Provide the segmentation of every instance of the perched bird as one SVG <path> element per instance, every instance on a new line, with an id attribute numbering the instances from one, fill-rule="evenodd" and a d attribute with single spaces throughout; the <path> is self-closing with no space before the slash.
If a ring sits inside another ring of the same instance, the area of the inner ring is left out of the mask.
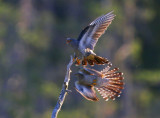
<path id="1" fill-rule="evenodd" d="M 110 62 L 107 59 L 96 55 L 93 51 L 96 44 L 101 35 L 102 35 L 111 23 L 115 16 L 116 15 L 112 14 L 113 11 L 101 16 L 96 19 L 92 22 L 83 30 L 82 31 L 77 39 L 67 38 L 66 42 L 74 49 L 74 58 L 76 61 L 75 65 L 80 65 L 82 61 L 82 65 L 87 65 L 87 61 L 89 64 L 89 65 L 93 66 L 95 64 L 100 65 Z"/>
<path id="2" fill-rule="evenodd" d="M 80 69 L 78 73 L 75 74 L 78 80 L 75 83 L 75 87 L 78 92 L 84 97 L 89 100 L 93 101 L 97 101 L 99 100 L 94 89 L 94 88 L 97 89 L 97 90 L 103 98 L 107 101 L 110 99 L 115 100 L 115 97 L 120 97 L 121 90 L 123 89 L 124 82 L 121 80 L 125 79 L 122 77 L 123 73 L 122 72 L 118 72 L 119 69 L 117 68 L 115 68 L 111 70 L 109 70 L 111 66 L 110 65 L 101 71 L 99 71 L 92 69 L 88 68 L 84 68 Z"/>

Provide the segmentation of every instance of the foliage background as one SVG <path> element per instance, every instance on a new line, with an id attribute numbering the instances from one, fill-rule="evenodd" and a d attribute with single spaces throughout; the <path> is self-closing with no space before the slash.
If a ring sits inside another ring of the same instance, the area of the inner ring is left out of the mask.
<path id="1" fill-rule="evenodd" d="M 116 15 L 115 19 L 110 26 L 105 34 L 100 39 L 94 51 L 99 55 L 106 57 L 112 62 L 114 67 L 120 67 L 120 70 L 124 72 L 125 80 L 125 88 L 121 97 L 116 99 L 116 101 L 111 101 L 106 102 L 102 99 L 98 102 L 91 102 L 84 99 L 74 89 L 74 83 L 75 79 L 73 75 L 77 68 L 73 67 L 73 71 L 71 79 L 70 88 L 73 91 L 67 97 L 60 113 L 59 114 L 59 118 L 152 118 L 159 118 L 160 116 L 160 61 L 160 7 L 159 9 L 160 1 L 158 0 L 83 0 L 4 0 L 0 0 L 0 118 L 50 118 L 52 110 L 56 104 L 64 78 L 67 64 L 69 61 L 69 56 L 73 53 L 71 48 L 65 44 L 66 37 L 71 37 L 76 38 L 82 29 L 97 17 L 113 10 Z M 94 66 L 99 70 L 105 68 L 101 66 Z"/>

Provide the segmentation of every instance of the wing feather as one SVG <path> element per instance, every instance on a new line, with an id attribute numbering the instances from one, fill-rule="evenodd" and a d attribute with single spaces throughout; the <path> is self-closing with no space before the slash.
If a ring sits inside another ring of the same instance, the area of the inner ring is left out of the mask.
<path id="1" fill-rule="evenodd" d="M 79 92 L 82 96 L 88 100 L 94 101 L 98 101 L 99 100 L 97 96 L 93 86 L 86 86 L 81 84 L 77 81 L 76 80 L 75 85 L 77 92 Z"/>
<path id="2" fill-rule="evenodd" d="M 104 83 L 100 86 L 95 86 L 95 87 L 103 98 L 107 101 L 109 99 L 116 100 L 114 99 L 118 96 L 119 97 L 122 91 L 123 88 L 124 90 L 124 82 L 122 80 L 124 79 L 122 75 L 124 74 L 122 72 L 118 72 L 119 68 L 115 68 L 111 70 L 109 70 L 111 66 L 107 66 L 106 68 L 101 71 L 101 73 L 105 74 L 105 76 L 102 80 L 102 83 Z"/>
<path id="3" fill-rule="evenodd" d="M 80 41 L 81 39 L 88 30 L 89 28 L 89 26 L 88 26 L 84 28 L 80 34 L 77 40 Z"/>
<path id="4" fill-rule="evenodd" d="M 82 53 L 86 52 L 85 51 L 85 49 L 88 49 L 86 47 L 87 41 L 89 37 L 89 33 L 90 35 L 93 29 L 94 29 L 95 25 L 91 25 L 87 26 L 89 28 L 84 28 L 87 30 L 83 31 L 82 30 L 82 35 L 81 33 L 79 37 L 81 37 L 77 40 L 79 40 L 79 48 Z"/>
<path id="5" fill-rule="evenodd" d="M 114 11 L 110 12 L 107 14 L 100 17 L 91 23 L 90 25 L 95 25 L 95 26 L 92 32 L 89 37 L 90 37 L 88 41 L 87 48 L 89 48 L 93 50 L 98 40 L 101 36 L 106 31 L 108 27 L 111 23 L 115 16 L 115 15 L 111 13 Z M 94 42 L 95 43 L 90 43 L 90 42 Z"/>
<path id="6" fill-rule="evenodd" d="M 92 22 L 91 21 L 90 25 L 85 28 L 86 29 L 82 31 L 78 39 L 80 41 L 79 46 L 80 49 L 84 51 L 84 50 L 88 48 L 92 50 L 93 50 L 98 40 L 108 27 L 111 23 L 115 16 L 116 15 L 112 14 L 113 11 L 109 12 L 108 14 L 104 15 L 101 16 L 96 19 Z"/>

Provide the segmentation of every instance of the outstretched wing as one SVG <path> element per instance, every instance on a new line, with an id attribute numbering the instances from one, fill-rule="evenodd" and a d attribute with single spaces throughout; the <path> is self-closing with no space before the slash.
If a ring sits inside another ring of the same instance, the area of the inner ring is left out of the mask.
<path id="1" fill-rule="evenodd" d="M 113 11 L 105 15 L 103 15 L 99 17 L 92 22 L 91 21 L 90 25 L 85 28 L 80 34 L 78 38 L 79 42 L 80 40 L 79 47 L 82 50 L 84 50 L 88 48 L 92 50 L 93 50 L 99 38 L 105 31 L 111 23 L 115 16 L 116 15 L 112 14 Z"/>

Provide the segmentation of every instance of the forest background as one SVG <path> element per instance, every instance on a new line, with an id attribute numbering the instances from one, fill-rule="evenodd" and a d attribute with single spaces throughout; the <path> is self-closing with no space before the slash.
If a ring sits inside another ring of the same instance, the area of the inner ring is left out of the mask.
<path id="1" fill-rule="evenodd" d="M 99 102 L 93 102 L 85 100 L 74 88 L 74 82 L 76 79 L 73 74 L 77 71 L 77 67 L 72 67 L 73 73 L 72 71 L 71 82 L 69 88 L 72 92 L 68 94 L 61 110 L 59 114 L 59 118 L 152 118 L 160 118 L 160 111 L 159 113 L 160 106 L 160 50 L 160 0 L 76 0 L 0 0 L 0 118 L 50 118 L 53 109 L 56 104 L 66 72 L 66 66 L 70 59 L 70 55 L 74 53 L 71 48 L 66 45 L 66 37 L 77 38 L 82 29 L 99 16 L 114 10 L 115 18 L 104 35 L 100 38 L 94 51 L 99 55 L 106 57 L 113 63 L 113 67 L 119 67 L 124 74 L 125 80 L 125 88 L 120 98 L 118 98 L 114 101 L 110 100 L 106 102 L 101 98 Z M 106 66 L 94 66 L 95 69 L 100 70 Z"/>

